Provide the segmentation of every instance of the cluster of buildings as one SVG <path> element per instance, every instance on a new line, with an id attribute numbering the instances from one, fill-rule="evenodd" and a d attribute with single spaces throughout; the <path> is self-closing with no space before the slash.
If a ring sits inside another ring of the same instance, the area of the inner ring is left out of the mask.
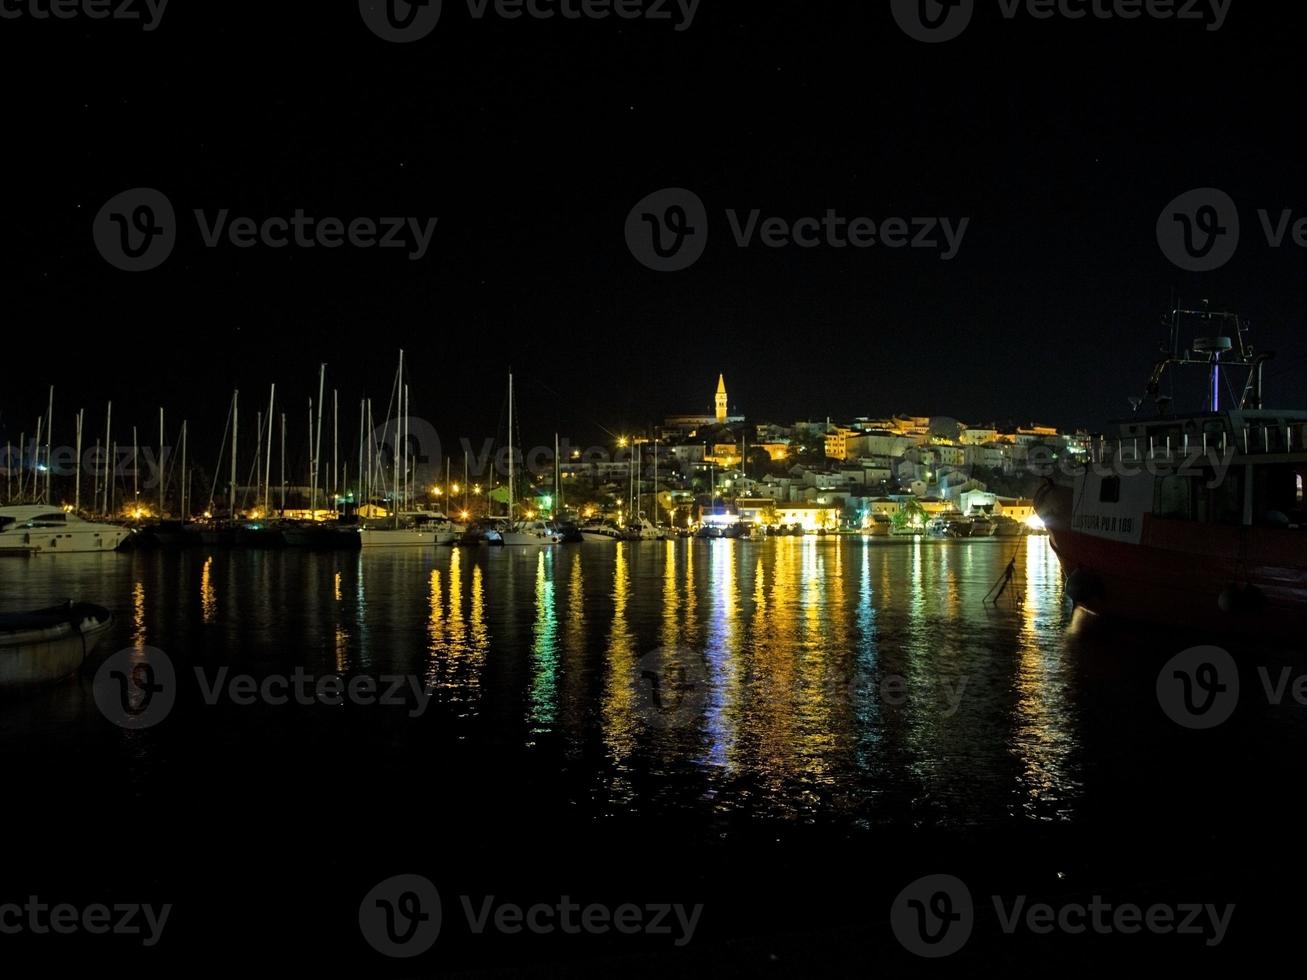
<path id="1" fill-rule="evenodd" d="M 560 465 L 562 484 L 576 500 L 589 496 L 596 508 L 646 516 L 657 521 L 683 527 L 710 520 L 734 520 L 826 530 L 863 526 L 911 507 L 925 516 L 951 513 L 1004 515 L 1023 521 L 1034 512 L 1030 496 L 1039 482 L 1031 464 L 1089 452 L 1087 433 L 1066 434 L 1046 425 L 969 425 L 951 418 L 902 416 L 795 422 L 788 425 L 749 421 L 741 414 L 732 414 L 724 377 L 719 376 L 712 414 L 670 416 L 650 434 L 620 439 L 616 456 L 599 462 L 575 458 Z"/>

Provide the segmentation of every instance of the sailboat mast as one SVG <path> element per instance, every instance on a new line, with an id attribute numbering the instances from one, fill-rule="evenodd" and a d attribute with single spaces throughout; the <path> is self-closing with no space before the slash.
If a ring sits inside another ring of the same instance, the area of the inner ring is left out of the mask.
<path id="1" fill-rule="evenodd" d="M 338 393 L 337 389 L 333 389 L 333 433 L 332 470 L 330 484 L 330 490 L 332 497 L 333 510 L 335 510 L 338 491 L 339 459 L 338 455 L 339 451 L 338 437 L 339 429 L 339 418 Z"/>
<path id="2" fill-rule="evenodd" d="M 399 364 L 396 385 L 396 444 L 393 451 L 394 479 L 392 490 L 392 508 L 394 519 L 394 526 L 398 528 L 398 518 L 400 506 L 400 473 L 402 446 L 402 425 L 403 357 L 404 353 L 402 348 L 399 353 Z"/>
<path id="3" fill-rule="evenodd" d="M 165 511 L 165 502 L 166 482 L 164 478 L 164 460 L 165 430 L 164 409 L 161 405 L 159 412 L 160 429 L 158 465 L 159 501 L 158 518 L 162 521 Z"/>
<path id="4" fill-rule="evenodd" d="M 109 486 L 115 464 L 114 456 L 111 452 L 105 471 L 105 479 L 104 483 L 102 513 L 109 514 Z M 104 449 L 106 453 L 110 452 L 112 409 L 112 401 L 108 401 L 107 407 Z"/>
<path id="5" fill-rule="evenodd" d="M 413 482 L 416 477 L 416 468 L 412 466 L 412 472 L 410 472 L 409 439 L 411 434 L 410 411 L 410 396 L 409 387 L 406 382 L 403 387 L 404 399 L 403 423 L 404 429 L 403 445 L 404 449 L 404 468 L 405 504 L 406 510 L 412 510 L 413 492 Z"/>
<path id="6" fill-rule="evenodd" d="M 266 519 L 270 511 L 270 472 L 273 437 L 273 428 L 275 397 L 275 382 L 270 387 L 268 418 L 268 433 L 267 446 L 265 452 L 263 514 Z"/>
<path id="7" fill-rule="evenodd" d="M 514 468 L 513 437 L 513 377 L 510 371 L 509 378 L 508 426 L 508 517 L 511 525 L 515 505 L 514 484 L 515 473 Z"/>
<path id="8" fill-rule="evenodd" d="M 323 400 L 325 392 L 325 362 L 320 367 L 316 433 L 314 437 L 313 448 L 313 469 L 311 485 L 310 517 L 316 519 L 316 498 L 318 483 L 318 475 L 321 457 L 321 439 L 323 408 Z"/>
<path id="9" fill-rule="evenodd" d="M 231 476 L 229 494 L 229 520 L 235 520 L 236 514 L 236 499 L 238 436 L 238 388 L 233 394 L 232 423 L 232 446 L 230 470 Z"/>
<path id="10" fill-rule="evenodd" d="M 79 408 L 76 419 L 76 453 L 75 476 L 75 495 L 74 512 L 80 514 L 82 448 L 83 432 L 84 410 Z"/>
<path id="11" fill-rule="evenodd" d="M 52 451 L 53 407 L 54 387 L 50 385 L 46 433 L 47 438 L 46 449 L 46 476 L 45 503 L 48 505 L 53 503 L 52 494 L 52 476 L 53 472 Z"/>
<path id="12" fill-rule="evenodd" d="M 359 512 L 358 508 L 366 501 L 363 495 L 365 487 L 363 480 L 366 434 L 365 424 L 366 420 L 366 400 L 361 398 L 360 403 L 359 441 L 358 468 L 356 472 L 356 479 L 360 484 L 360 492 L 355 498 L 356 516 Z"/>

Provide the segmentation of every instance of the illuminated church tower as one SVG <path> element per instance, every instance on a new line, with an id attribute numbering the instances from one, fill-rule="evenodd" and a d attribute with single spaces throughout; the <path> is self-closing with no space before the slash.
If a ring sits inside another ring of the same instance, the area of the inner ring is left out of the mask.
<path id="1" fill-rule="evenodd" d="M 719 381 L 715 399 L 716 420 L 717 424 L 723 425 L 727 423 L 728 413 L 728 398 L 724 380 L 724 375 L 719 375 Z"/>

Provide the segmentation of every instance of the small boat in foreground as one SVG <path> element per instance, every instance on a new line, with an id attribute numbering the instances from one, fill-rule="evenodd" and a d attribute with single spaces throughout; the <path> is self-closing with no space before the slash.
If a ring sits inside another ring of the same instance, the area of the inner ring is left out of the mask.
<path id="1" fill-rule="evenodd" d="M 63 605 L 24 613 L 0 614 L 0 691 L 20 689 L 56 681 L 75 673 L 114 621 L 108 609 L 87 603 L 70 602 Z"/>

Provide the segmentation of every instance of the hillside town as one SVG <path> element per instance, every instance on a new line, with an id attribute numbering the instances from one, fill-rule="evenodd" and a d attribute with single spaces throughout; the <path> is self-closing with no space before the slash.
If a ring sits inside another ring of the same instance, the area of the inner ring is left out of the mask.
<path id="1" fill-rule="evenodd" d="M 1040 480 L 1030 467 L 1033 457 L 1046 461 L 1089 452 L 1088 433 L 1067 434 L 1045 425 L 968 424 L 948 417 L 899 416 L 778 423 L 753 421 L 732 411 L 724 376 L 719 376 L 711 413 L 669 416 L 650 432 L 619 437 L 608 454 L 571 450 L 559 463 L 556 474 L 535 474 L 535 509 L 543 515 L 561 511 L 579 512 L 583 518 L 603 517 L 620 524 L 635 516 L 675 530 L 734 525 L 789 528 L 810 533 L 863 530 L 920 532 L 933 520 L 1002 518 L 1026 528 L 1038 527 L 1031 498 Z"/>

